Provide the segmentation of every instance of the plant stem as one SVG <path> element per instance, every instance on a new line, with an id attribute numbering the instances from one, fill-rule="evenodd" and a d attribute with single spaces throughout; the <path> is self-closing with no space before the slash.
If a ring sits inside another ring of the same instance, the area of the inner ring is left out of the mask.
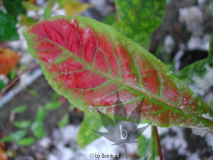
<path id="1" fill-rule="evenodd" d="M 153 126 L 156 137 L 158 148 L 160 159 L 161 160 L 163 160 L 163 158 L 161 150 L 161 146 L 159 137 L 158 133 L 157 128 L 156 126 Z"/>
<path id="2" fill-rule="evenodd" d="M 39 64 L 36 65 L 28 69 L 26 69 L 18 76 L 4 89 L 0 95 L 0 98 L 3 97 L 4 93 L 18 80 L 22 75 L 31 70 L 39 66 Z"/>

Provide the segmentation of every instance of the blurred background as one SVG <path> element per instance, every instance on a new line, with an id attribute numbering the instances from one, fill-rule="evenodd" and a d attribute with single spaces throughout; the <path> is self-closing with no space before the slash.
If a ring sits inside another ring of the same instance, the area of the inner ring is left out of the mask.
<path id="1" fill-rule="evenodd" d="M 82 124 L 84 117 L 84 113 L 70 104 L 65 98 L 54 92 L 45 79 L 36 59 L 33 58 L 29 55 L 25 39 L 22 34 L 23 30 L 42 19 L 58 15 L 82 15 L 103 22 L 116 28 L 115 22 L 119 20 L 114 0 L 20 0 L 0 0 L 0 92 L 3 92 L 6 87 L 18 76 L 27 69 L 31 69 L 21 76 L 4 94 L 0 99 L 0 137 L 2 140 L 0 143 L 0 160 L 7 160 L 11 159 L 22 160 L 77 160 L 96 159 L 90 158 L 90 154 L 100 154 L 104 153 L 109 154 L 124 154 L 123 146 L 111 146 L 112 143 L 107 140 L 103 137 L 93 137 L 94 141 L 83 142 L 82 144 L 77 144 L 77 139 L 81 143 L 78 137 L 79 129 L 81 130 L 82 137 L 92 136 L 85 133 L 90 129 L 87 123 Z M 205 73 L 206 77 L 204 81 L 200 78 L 195 79 L 191 79 L 190 74 L 190 70 L 197 66 L 193 66 L 189 68 L 185 75 L 179 71 L 193 63 L 208 57 L 210 39 L 213 28 L 213 0 L 167 0 L 165 14 L 162 22 L 155 31 L 151 33 L 141 45 L 148 50 L 158 58 L 174 73 L 181 79 L 199 96 L 208 104 L 213 100 L 213 68 L 206 68 Z M 159 128 L 163 156 L 165 160 L 213 160 L 213 135 L 202 131 L 178 127 L 171 128 Z M 151 130 L 148 128 L 141 139 L 141 143 L 131 144 L 127 145 L 127 150 L 129 159 L 147 159 L 150 153 L 150 136 Z M 81 124 L 85 127 L 80 129 Z M 112 158 L 103 158 L 106 159 L 114 159 Z"/>

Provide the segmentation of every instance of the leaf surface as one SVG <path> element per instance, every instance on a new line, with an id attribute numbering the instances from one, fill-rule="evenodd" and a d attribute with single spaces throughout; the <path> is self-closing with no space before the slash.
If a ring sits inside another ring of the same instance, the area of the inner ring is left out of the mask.
<path id="1" fill-rule="evenodd" d="M 187 83 L 195 84 L 198 88 L 205 89 L 206 89 L 213 85 L 213 80 L 212 82 L 213 76 L 213 33 L 212 33 L 209 50 L 209 54 L 207 58 L 196 62 L 184 68 L 176 74 L 177 77 Z"/>
<path id="2" fill-rule="evenodd" d="M 46 78 L 55 91 L 67 98 L 71 104 L 85 111 L 90 111 L 97 114 L 94 108 L 105 109 L 107 114 L 112 117 L 117 98 L 116 91 L 118 92 L 120 99 L 125 106 L 128 116 L 138 106 L 144 97 L 143 104 L 141 108 L 142 112 L 141 117 L 144 121 L 162 127 L 179 126 L 205 128 L 212 128 L 213 124 L 211 120 L 206 118 L 206 116 L 213 117 L 213 110 L 199 98 L 195 96 L 193 92 L 182 82 L 169 72 L 162 62 L 157 59 L 151 54 L 136 43 L 128 39 L 111 27 L 91 19 L 78 16 L 57 16 L 37 23 L 33 26 L 24 31 L 24 35 L 26 38 L 30 54 L 39 60 Z"/>
<path id="3" fill-rule="evenodd" d="M 140 44 L 144 43 L 151 34 L 161 23 L 164 17 L 165 10 L 166 0 L 115 0 L 116 7 L 120 21 L 115 23 L 120 23 L 115 25 L 115 29 L 116 28 L 123 34 L 127 37 L 131 39 Z"/>
<path id="4" fill-rule="evenodd" d="M 1 9 L 0 12 L 0 41 L 7 41 L 20 39 L 19 38 L 17 31 L 16 25 L 17 21 L 15 20 L 14 19 L 11 15 L 7 14 L 5 14 Z"/>

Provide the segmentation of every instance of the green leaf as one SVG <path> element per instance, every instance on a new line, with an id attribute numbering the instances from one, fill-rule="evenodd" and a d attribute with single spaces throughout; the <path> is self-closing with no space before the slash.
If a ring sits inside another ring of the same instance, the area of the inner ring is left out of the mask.
<path id="1" fill-rule="evenodd" d="M 37 112 L 36 119 L 35 121 L 39 122 L 43 122 L 45 117 L 47 113 L 42 107 L 39 107 Z"/>
<path id="2" fill-rule="evenodd" d="M 184 68 L 176 74 L 177 77 L 187 83 L 190 83 L 195 85 L 199 88 L 204 89 L 206 89 L 213 85 L 213 80 L 212 82 L 213 76 L 213 32 L 212 34 L 210 44 L 209 56 L 206 59 L 200 60 Z"/>
<path id="3" fill-rule="evenodd" d="M 27 107 L 26 105 L 24 105 L 14 108 L 14 112 L 17 113 L 21 113 L 25 111 Z"/>
<path id="4" fill-rule="evenodd" d="M 21 139 L 27 135 L 27 130 L 19 130 L 11 134 L 6 137 L 2 138 L 1 141 L 6 142 L 15 142 Z"/>
<path id="5" fill-rule="evenodd" d="M 93 114 L 85 113 L 83 123 L 82 121 L 81 125 L 78 135 L 77 141 L 79 146 L 82 148 L 84 147 L 96 139 L 100 137 L 101 136 L 97 134 L 93 131 L 91 130 L 95 130 L 97 131 L 103 126 L 99 117 L 95 116 L 91 115 Z"/>
<path id="6" fill-rule="evenodd" d="M 37 91 L 33 89 L 27 89 L 27 92 L 31 95 L 37 97 L 38 95 Z"/>
<path id="7" fill-rule="evenodd" d="M 11 81 L 15 79 L 16 75 L 16 69 L 14 67 L 9 74 L 10 79 Z"/>
<path id="8" fill-rule="evenodd" d="M 143 136 L 141 136 L 137 139 L 138 141 L 137 146 L 138 144 L 137 148 L 137 152 L 140 157 L 140 158 L 145 159 L 147 157 L 151 147 L 150 148 L 151 145 L 150 140 Z"/>
<path id="9" fill-rule="evenodd" d="M 24 7 L 26 11 L 32 11 L 30 10 L 37 11 L 41 9 L 42 8 L 31 3 L 26 1 L 23 1 L 21 2 L 23 7 Z"/>
<path id="10" fill-rule="evenodd" d="M 26 129 L 30 127 L 31 122 L 28 120 L 24 120 L 22 121 L 14 121 L 13 123 L 15 127 L 22 129 Z"/>
<path id="11" fill-rule="evenodd" d="M 105 109 L 108 116 L 113 116 L 113 112 L 116 102 L 116 93 L 117 91 L 122 102 L 129 113 L 140 104 L 141 101 L 144 97 L 144 102 L 141 108 L 142 112 L 141 116 L 142 122 L 151 123 L 156 126 L 165 127 L 177 126 L 201 128 L 206 129 L 213 129 L 213 110 L 197 96 L 180 80 L 175 77 L 165 66 L 162 62 L 139 45 L 121 34 L 110 26 L 88 18 L 79 16 L 57 16 L 38 22 L 33 26 L 24 31 L 24 35 L 26 38 L 30 54 L 39 60 L 46 79 L 55 91 L 67 98 L 72 105 L 77 107 L 86 112 L 90 112 L 97 114 L 96 108 Z M 134 115 L 129 121 L 134 121 Z"/>
<path id="12" fill-rule="evenodd" d="M 18 141 L 17 144 L 21 146 L 29 146 L 35 143 L 35 139 L 31 137 L 26 137 L 28 138 L 24 138 Z"/>
<path id="13" fill-rule="evenodd" d="M 151 154 L 149 158 L 147 159 L 150 160 L 155 160 L 155 158 L 159 156 L 158 147 L 155 134 L 154 130 L 154 126 L 152 126 L 151 142 Z"/>
<path id="14" fill-rule="evenodd" d="M 103 23 L 110 25 L 113 25 L 114 21 L 115 23 L 116 17 L 115 13 L 113 13 L 109 15 L 103 20 Z"/>
<path id="15" fill-rule="evenodd" d="M 38 121 L 34 121 L 31 127 L 31 129 L 33 133 L 33 135 L 37 138 L 41 138 L 45 136 L 46 135 L 46 131 L 45 133 L 43 126 L 43 123 Z"/>
<path id="16" fill-rule="evenodd" d="M 44 20 L 45 19 L 51 17 L 52 12 L 52 8 L 55 2 L 52 0 L 50 0 L 46 3 L 48 3 L 46 7 L 45 8 L 43 15 Z"/>
<path id="17" fill-rule="evenodd" d="M 8 14 L 3 13 L 2 9 L 1 11 L 0 9 L 0 41 L 7 41 L 18 40 L 19 38 L 17 31 L 16 24 L 17 23 L 16 20 L 14 20 L 12 16 Z"/>
<path id="18" fill-rule="evenodd" d="M 120 18 L 120 23 L 122 23 L 119 30 L 122 34 L 140 44 L 142 44 L 147 41 L 146 40 L 151 34 L 161 23 L 164 17 L 166 2 L 166 0 L 115 0 L 115 2 L 119 18 Z"/>
<path id="19" fill-rule="evenodd" d="M 0 79 L 0 93 L 2 90 L 3 89 L 6 87 L 6 84 L 4 84 L 3 80 Z"/>
<path id="20" fill-rule="evenodd" d="M 68 123 L 69 119 L 69 115 L 67 114 L 63 116 L 59 122 L 58 126 L 61 128 L 66 126 Z"/>
<path id="21" fill-rule="evenodd" d="M 61 106 L 61 102 L 57 101 L 53 102 L 55 101 L 47 103 L 44 107 L 46 110 L 54 110 L 60 107 Z"/>
<path id="22" fill-rule="evenodd" d="M 6 9 L 7 13 L 13 16 L 14 20 L 17 20 L 17 16 L 20 14 L 26 14 L 26 11 L 23 7 L 21 3 L 21 0 L 3 0 L 3 4 L 5 9 Z"/>
<path id="23" fill-rule="evenodd" d="M 19 23 L 23 26 L 24 25 L 29 26 L 33 26 L 31 25 L 35 24 L 35 20 L 33 18 L 25 16 L 26 15 L 21 14 L 20 16 L 20 20 Z"/>
<path id="24" fill-rule="evenodd" d="M 56 101 L 59 96 L 60 95 L 56 92 L 54 92 L 53 96 L 51 98 L 51 102 Z"/>

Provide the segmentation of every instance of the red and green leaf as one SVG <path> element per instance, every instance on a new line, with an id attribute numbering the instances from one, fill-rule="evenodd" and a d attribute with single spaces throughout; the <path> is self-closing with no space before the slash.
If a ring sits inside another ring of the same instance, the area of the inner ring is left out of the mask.
<path id="1" fill-rule="evenodd" d="M 142 107 L 142 119 L 147 122 L 151 122 L 155 125 L 164 127 L 177 126 L 205 128 L 213 129 L 213 121 L 207 117 L 213 117 L 213 110 L 199 98 L 195 96 L 193 92 L 182 82 L 167 70 L 163 63 L 156 59 L 153 55 L 131 40 L 125 37 L 110 26 L 104 24 L 88 18 L 77 16 L 57 16 L 37 23 L 33 26 L 24 31 L 24 35 L 26 38 L 30 54 L 39 60 L 46 78 L 55 91 L 67 98 L 73 105 L 80 108 L 85 111 L 89 111 L 96 112 L 94 108 L 105 109 L 108 114 L 112 116 L 116 100 L 116 91 L 118 91 L 120 99 L 124 104 L 128 115 L 138 106 L 144 97 L 144 101 Z"/>

